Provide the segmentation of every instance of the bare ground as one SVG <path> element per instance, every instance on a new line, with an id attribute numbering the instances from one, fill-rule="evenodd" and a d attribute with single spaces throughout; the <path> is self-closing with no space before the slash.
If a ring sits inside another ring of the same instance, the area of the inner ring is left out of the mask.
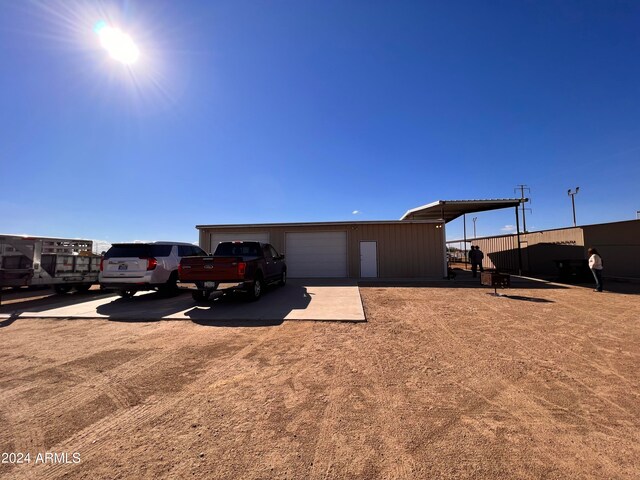
<path id="1" fill-rule="evenodd" d="M 31 464 L 0 464 L 1 478 L 251 478 L 378 478 L 401 479 L 428 478 L 637 478 L 640 470 L 640 304 L 638 295 L 617 293 L 597 294 L 586 288 L 542 288 L 534 284 L 508 292 L 511 297 L 494 297 L 482 288 L 361 287 L 368 323 L 277 322 L 196 324 L 188 321 L 124 322 L 101 320 L 12 319 L 0 322 L 0 452 L 30 452 Z M 80 453 L 81 463 L 34 464 L 35 454 L 46 451 Z"/>

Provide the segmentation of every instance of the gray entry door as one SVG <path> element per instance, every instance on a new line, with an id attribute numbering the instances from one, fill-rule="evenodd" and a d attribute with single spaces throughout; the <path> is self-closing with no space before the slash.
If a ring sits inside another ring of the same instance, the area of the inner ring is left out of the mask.
<path id="1" fill-rule="evenodd" d="M 378 274 L 377 269 L 377 242 L 373 241 L 360 241 L 360 277 L 365 278 L 377 278 Z"/>

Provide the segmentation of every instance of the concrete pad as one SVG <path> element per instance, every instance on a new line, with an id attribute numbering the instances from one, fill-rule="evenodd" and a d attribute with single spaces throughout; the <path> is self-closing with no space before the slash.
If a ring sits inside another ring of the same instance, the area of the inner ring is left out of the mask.
<path id="1" fill-rule="evenodd" d="M 104 318 L 116 320 L 159 320 L 163 319 L 184 320 L 191 320 L 199 322 L 245 320 L 275 321 L 294 320 L 337 321 L 366 321 L 358 287 L 354 282 L 319 282 L 300 280 L 290 280 L 285 287 L 269 287 L 258 302 L 248 302 L 240 295 L 215 292 L 208 302 L 195 303 L 187 291 L 170 298 L 163 298 L 156 292 L 141 292 L 129 299 L 123 299 L 116 295 L 102 295 L 98 298 L 89 298 L 78 295 L 59 296 L 44 305 L 32 308 L 26 306 L 20 309 L 20 303 L 2 307 L 0 318 Z"/>

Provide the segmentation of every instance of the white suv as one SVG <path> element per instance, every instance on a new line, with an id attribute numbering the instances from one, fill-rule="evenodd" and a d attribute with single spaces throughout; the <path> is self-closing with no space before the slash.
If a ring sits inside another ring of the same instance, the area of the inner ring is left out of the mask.
<path id="1" fill-rule="evenodd" d="M 177 292 L 178 268 L 182 256 L 206 256 L 205 252 L 194 244 L 173 242 L 154 242 L 150 243 L 127 243 L 113 244 L 103 257 L 100 264 L 99 282 L 102 288 L 116 290 L 121 297 L 130 298 L 139 290 L 149 290 L 156 289 L 164 294 L 171 294 Z"/>

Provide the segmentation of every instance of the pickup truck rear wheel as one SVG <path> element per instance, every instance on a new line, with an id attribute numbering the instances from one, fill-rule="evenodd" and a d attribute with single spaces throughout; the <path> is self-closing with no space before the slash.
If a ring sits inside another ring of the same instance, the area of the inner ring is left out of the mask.
<path id="1" fill-rule="evenodd" d="M 261 297 L 263 288 L 263 284 L 262 277 L 258 276 L 254 279 L 254 280 L 250 290 L 249 291 L 249 296 L 250 300 L 255 301 L 259 299 Z"/>
<path id="2" fill-rule="evenodd" d="M 196 301 L 205 301 L 209 299 L 211 292 L 210 290 L 197 290 L 192 292 L 192 298 Z"/>

